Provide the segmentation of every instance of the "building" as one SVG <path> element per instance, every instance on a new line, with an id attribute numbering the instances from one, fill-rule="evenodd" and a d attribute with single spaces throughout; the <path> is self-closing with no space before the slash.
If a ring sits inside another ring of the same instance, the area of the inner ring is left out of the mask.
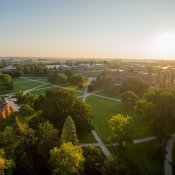
<path id="1" fill-rule="evenodd" d="M 107 70 L 107 69 L 106 65 L 102 64 L 79 64 L 78 66 L 74 66 L 74 68 L 73 68 L 75 72 L 76 73 L 80 75 L 82 75 L 88 77 L 93 77 L 98 75 Z"/>
<path id="2" fill-rule="evenodd" d="M 47 65 L 47 68 L 50 69 L 63 70 L 70 70 L 70 66 L 63 64 L 59 64 L 61 65 Z"/>
<path id="3" fill-rule="evenodd" d="M 10 115 L 11 111 L 10 107 L 8 103 L 4 103 L 0 98 L 0 118 L 6 118 Z"/>
<path id="4" fill-rule="evenodd" d="M 5 73 L 12 72 L 16 70 L 16 67 L 11 65 L 8 66 L 7 66 L 4 68 L 0 69 L 0 72 Z"/>

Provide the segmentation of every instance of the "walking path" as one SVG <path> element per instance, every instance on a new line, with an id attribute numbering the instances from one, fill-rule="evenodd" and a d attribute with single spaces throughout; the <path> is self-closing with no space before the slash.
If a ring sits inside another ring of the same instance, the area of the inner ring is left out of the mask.
<path id="1" fill-rule="evenodd" d="M 24 91 L 24 95 L 25 94 L 29 92 L 34 91 L 37 89 L 42 87 L 46 85 L 50 85 L 50 83 L 43 83 L 43 84 L 32 88 Z"/>
<path id="2" fill-rule="evenodd" d="M 104 154 L 108 157 L 112 156 L 110 152 L 108 150 L 106 146 L 102 141 L 98 135 L 97 134 L 95 130 L 92 130 L 91 132 L 99 145 Z"/>
<path id="3" fill-rule="evenodd" d="M 172 164 L 171 166 L 172 159 L 172 155 L 173 145 L 175 141 L 175 132 L 168 141 L 167 144 L 166 149 L 167 153 L 165 157 L 164 166 L 164 174 L 167 175 L 172 175 Z"/>
<path id="4" fill-rule="evenodd" d="M 92 146 L 99 147 L 100 146 L 99 143 L 80 143 L 79 145 L 82 147 Z"/>
<path id="5" fill-rule="evenodd" d="M 149 141 L 156 140 L 158 138 L 156 136 L 153 136 L 149 137 L 138 139 L 133 140 L 133 142 L 134 144 L 139 143 L 148 142 Z"/>
<path id="6" fill-rule="evenodd" d="M 89 86 L 91 82 L 94 78 L 90 77 L 89 76 L 87 84 L 83 97 L 83 101 L 85 101 L 89 93 L 87 93 L 88 89 L 88 85 Z"/>
<path id="7" fill-rule="evenodd" d="M 91 132 L 95 139 L 96 139 L 97 143 L 93 144 L 95 143 L 91 144 L 84 144 L 83 146 L 93 145 L 94 146 L 95 145 L 100 147 L 103 152 L 107 157 L 112 156 L 111 153 L 110 153 L 105 145 L 97 134 L 95 130 L 91 130 Z M 88 92 L 88 86 L 94 78 L 90 77 L 89 76 L 87 84 L 83 97 L 83 101 L 85 101 L 88 95 L 87 90 Z"/>
<path id="8" fill-rule="evenodd" d="M 134 139 L 133 142 L 135 144 L 146 142 L 153 141 L 151 140 L 155 140 L 158 138 L 156 137 L 146 137 L 144 138 L 138 139 Z M 98 143 L 80 143 L 80 146 L 84 147 L 91 146 L 95 146 L 100 147 L 100 144 Z M 115 146 L 118 144 L 116 143 L 111 143 L 107 144 L 104 145 L 108 146 Z"/>
<path id="9" fill-rule="evenodd" d="M 119 102 L 121 102 L 121 100 L 119 99 L 108 97 L 100 95 L 94 94 L 94 93 L 91 95 L 98 97 L 111 100 Z"/>

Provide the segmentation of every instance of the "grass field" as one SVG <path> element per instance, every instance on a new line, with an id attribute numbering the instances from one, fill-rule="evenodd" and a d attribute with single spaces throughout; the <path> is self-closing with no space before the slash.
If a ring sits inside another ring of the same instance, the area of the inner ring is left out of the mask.
<path id="1" fill-rule="evenodd" d="M 2 90 L 0 91 L 0 95 L 15 93 L 21 91 L 32 90 L 29 92 L 39 95 L 44 95 L 46 90 L 53 87 L 57 87 L 49 83 L 46 77 L 25 77 L 23 78 L 18 78 L 14 79 L 14 89 L 12 91 Z M 85 89 L 81 89 L 82 93 L 80 92 L 76 92 L 74 91 L 76 96 L 82 96 L 83 94 L 83 90 Z M 76 89 L 76 87 L 74 86 L 65 85 L 63 86 L 69 88 L 73 89 Z"/>
<path id="2" fill-rule="evenodd" d="M 132 117 L 131 124 L 130 124 L 132 132 L 132 137 L 133 139 L 138 138 L 140 138 L 152 135 L 152 133 L 150 130 L 149 123 L 146 122 L 143 118 L 136 116 L 134 110 L 129 110 L 123 107 L 121 103 L 119 102 L 114 101 L 101 98 L 93 96 L 89 96 L 87 99 L 87 103 L 91 104 L 93 116 L 92 122 L 96 130 L 96 131 L 102 139 L 104 142 L 111 134 L 111 132 L 108 126 L 108 120 L 112 117 L 110 116 L 114 115 L 118 113 L 121 113 L 125 115 L 128 115 Z"/>
<path id="3" fill-rule="evenodd" d="M 96 141 L 94 137 L 93 136 L 90 131 L 85 133 L 84 133 L 81 135 L 79 135 L 79 139 L 78 137 L 80 143 L 96 143 Z"/>

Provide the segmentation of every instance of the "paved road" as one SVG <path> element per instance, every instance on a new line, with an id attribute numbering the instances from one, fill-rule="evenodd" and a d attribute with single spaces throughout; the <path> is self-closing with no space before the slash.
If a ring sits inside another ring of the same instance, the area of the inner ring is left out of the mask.
<path id="1" fill-rule="evenodd" d="M 164 174 L 167 175 L 172 175 L 172 168 L 171 164 L 172 160 L 172 155 L 173 145 L 175 141 L 175 132 L 168 141 L 167 144 L 166 149 L 167 153 L 165 157 L 164 166 Z"/>

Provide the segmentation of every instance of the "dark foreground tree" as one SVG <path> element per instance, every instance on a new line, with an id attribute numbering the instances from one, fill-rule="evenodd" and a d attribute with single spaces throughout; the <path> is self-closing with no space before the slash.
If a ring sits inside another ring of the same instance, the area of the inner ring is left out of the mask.
<path id="1" fill-rule="evenodd" d="M 92 175 L 101 175 L 103 170 L 104 162 L 106 158 L 106 157 L 99 148 L 94 147 L 90 146 L 83 148 L 83 155 L 85 158 L 84 169 L 84 173 L 87 175 L 91 174 Z"/>

